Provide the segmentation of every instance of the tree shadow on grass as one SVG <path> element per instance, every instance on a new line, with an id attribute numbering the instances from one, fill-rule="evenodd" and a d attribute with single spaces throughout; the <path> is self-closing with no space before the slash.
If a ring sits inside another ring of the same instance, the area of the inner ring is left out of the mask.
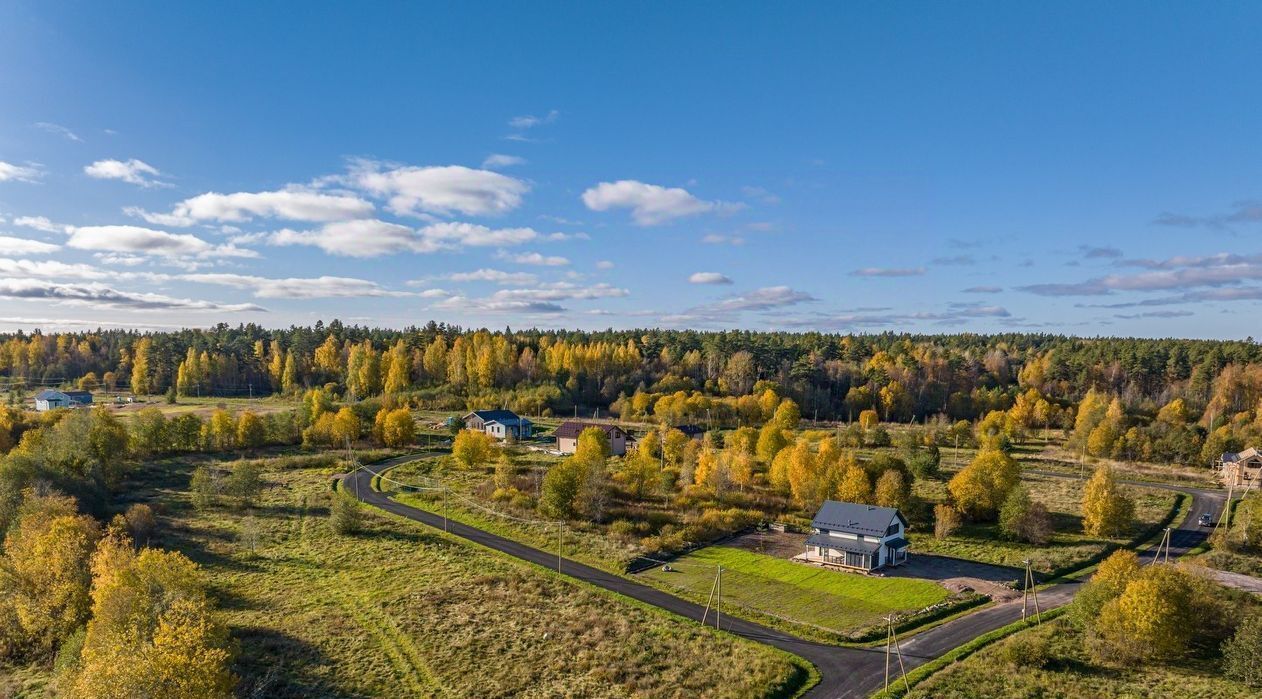
<path id="1" fill-rule="evenodd" d="M 282 699 L 314 697 L 357 699 L 368 696 L 331 685 L 329 678 L 335 677 L 327 657 L 320 648 L 306 641 L 274 629 L 247 627 L 233 629 L 233 635 L 241 645 L 233 669 L 240 679 L 235 695 L 244 699 L 278 698 Z"/>

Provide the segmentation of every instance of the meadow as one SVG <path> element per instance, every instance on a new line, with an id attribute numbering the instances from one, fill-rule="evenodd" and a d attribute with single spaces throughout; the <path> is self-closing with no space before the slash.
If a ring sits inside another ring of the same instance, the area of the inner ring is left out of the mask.
<path id="1" fill-rule="evenodd" d="M 1194 697 L 1229 699 L 1257 696 L 1257 691 L 1223 677 L 1213 661 L 1194 658 L 1170 665 L 1143 663 L 1130 667 L 1102 664 L 1093 659 L 1086 648 L 1082 632 L 1076 629 L 1065 616 L 1038 627 L 1019 632 L 935 673 L 913 688 L 907 696 L 916 699 L 982 699 L 1008 697 Z M 1038 654 L 1027 651 L 1031 647 L 1040 648 Z"/>
<path id="2" fill-rule="evenodd" d="M 240 648 L 236 670 L 241 678 L 239 696 L 299 697 L 424 696 L 714 696 L 751 697 L 790 694 L 808 672 L 783 654 L 574 583 L 549 572 L 483 550 L 413 522 L 366 509 L 363 531 L 353 536 L 333 535 L 328 523 L 329 478 L 342 468 L 317 455 L 306 467 L 298 457 L 264 471 L 265 486 L 249 507 L 194 508 L 186 491 L 194 459 L 170 460 L 146 465 L 129 486 L 133 500 L 152 504 L 161 514 L 155 545 L 181 550 L 203 566 Z"/>
<path id="3" fill-rule="evenodd" d="M 948 598 L 948 590 L 932 582 L 907 578 L 870 576 L 807 565 L 730 546 L 718 545 L 699 549 L 671 561 L 669 573 L 659 565 L 636 576 L 703 605 L 708 600 L 718 567 L 722 566 L 722 602 L 726 612 L 756 618 L 765 615 L 825 632 L 825 637 L 834 640 L 849 633 L 879 623 L 887 614 L 919 610 Z"/>

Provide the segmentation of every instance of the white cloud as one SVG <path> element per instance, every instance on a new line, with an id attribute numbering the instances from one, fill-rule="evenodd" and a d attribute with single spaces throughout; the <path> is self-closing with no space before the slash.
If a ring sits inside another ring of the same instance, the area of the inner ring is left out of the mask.
<path id="1" fill-rule="evenodd" d="M 741 246 L 745 241 L 743 237 L 718 234 L 708 234 L 703 237 L 701 242 L 708 244 L 726 244 L 734 246 Z"/>
<path id="2" fill-rule="evenodd" d="M 352 185 L 376 196 L 388 198 L 389 209 L 396 214 L 417 216 L 425 212 L 446 215 L 457 212 L 469 215 L 499 215 L 517 208 L 530 187 L 526 182 L 495 172 L 459 166 L 401 167 L 383 169 L 384 164 L 365 161 L 357 164 L 349 176 Z"/>
<path id="3" fill-rule="evenodd" d="M 171 185 L 156 179 L 161 174 L 156 168 L 138 159 L 130 159 L 126 161 L 108 159 L 97 161 L 84 167 L 84 172 L 90 177 L 98 179 L 108 179 L 119 180 L 146 188 L 155 187 L 166 187 Z"/>
<path id="4" fill-rule="evenodd" d="M 311 278 L 269 278 L 247 275 L 220 273 L 216 274 L 188 274 L 180 276 L 182 280 L 251 290 L 257 298 L 275 298 L 298 299 L 362 297 L 412 296 L 411 292 L 401 292 L 388 290 L 371 281 L 353 278 L 326 276 Z"/>
<path id="5" fill-rule="evenodd" d="M 188 227 L 196 224 L 197 220 L 189 216 L 175 213 L 150 212 L 140 207 L 132 206 L 123 207 L 124 214 L 136 218 L 140 218 L 150 224 L 173 227 Z"/>
<path id="6" fill-rule="evenodd" d="M 120 309 L 146 311 L 178 310 L 183 311 L 219 311 L 234 312 L 267 310 L 255 304 L 223 304 L 210 301 L 176 298 L 158 294 L 121 291 L 100 283 L 64 283 L 40 279 L 0 279 L 0 298 L 19 300 L 49 301 L 61 304 L 111 309 Z"/>
<path id="7" fill-rule="evenodd" d="M 482 163 L 482 168 L 502 168 L 525 164 L 527 160 L 517 156 L 502 154 L 490 154 Z"/>
<path id="8" fill-rule="evenodd" d="M 888 268 L 868 267 L 855 270 L 851 272 L 851 276 L 866 277 L 900 277 L 919 276 L 925 274 L 926 269 L 922 267 L 908 268 Z"/>
<path id="9" fill-rule="evenodd" d="M 16 225 L 44 232 L 57 233 L 63 233 L 68 232 L 66 226 L 55 224 L 47 218 L 42 216 L 32 217 L 30 216 L 16 217 L 13 222 Z"/>
<path id="10" fill-rule="evenodd" d="M 497 291 L 489 297 L 498 300 L 560 301 L 565 300 L 588 300 L 606 298 L 617 298 L 629 295 L 629 290 L 603 283 L 587 286 L 581 286 L 566 282 L 559 282 L 535 288 L 506 289 Z"/>
<path id="11" fill-rule="evenodd" d="M 173 234 L 163 231 L 134 226 L 120 225 L 74 227 L 67 245 L 72 248 L 115 253 L 138 254 L 170 258 L 191 257 L 258 257 L 256 252 L 229 245 L 215 246 L 189 234 Z"/>
<path id="12" fill-rule="evenodd" d="M 47 122 L 37 122 L 33 125 L 40 130 L 59 135 L 70 141 L 77 142 L 83 142 L 83 139 L 67 127 L 55 123 Z"/>
<path id="13" fill-rule="evenodd" d="M 52 244 L 39 241 L 6 236 L 0 236 L 0 251 L 9 254 L 48 254 L 56 251 L 60 249 L 59 245 Z"/>
<path id="14" fill-rule="evenodd" d="M 511 128 L 522 130 L 533 128 L 541 125 L 555 122 L 559 116 L 559 111 L 554 109 L 549 111 L 546 115 L 541 116 L 531 115 L 514 116 L 508 123 Z"/>
<path id="15" fill-rule="evenodd" d="M 500 259 L 506 259 L 518 264 L 542 266 L 564 266 L 571 263 L 567 258 L 559 256 L 545 256 L 537 252 L 529 252 L 517 254 L 510 254 L 502 252 L 497 255 Z"/>
<path id="16" fill-rule="evenodd" d="M 362 218 L 372 215 L 374 206 L 369 202 L 351 195 L 321 193 L 298 188 L 291 188 L 276 191 L 254 192 L 240 192 L 228 194 L 209 192 L 185 200 L 176 205 L 171 214 L 151 214 L 139 209 L 126 210 L 153 223 L 164 225 L 177 225 L 181 222 L 207 221 L 236 222 L 249 220 L 254 217 L 276 218 L 287 220 L 315 222 L 338 221 Z"/>
<path id="17" fill-rule="evenodd" d="M 473 282 L 480 281 L 493 282 L 499 284 L 534 284 L 537 280 L 537 276 L 531 273 L 523 272 L 509 272 L 501 270 L 487 268 L 483 268 L 470 272 L 454 273 L 447 275 L 446 279 L 457 282 Z"/>
<path id="18" fill-rule="evenodd" d="M 32 183 L 37 181 L 42 176 L 42 172 L 37 166 L 22 166 L 10 163 L 4 161 L 0 161 L 0 182 L 11 181 Z"/>
<path id="19" fill-rule="evenodd" d="M 615 263 L 609 260 L 601 260 L 596 262 L 596 268 L 602 270 L 606 270 L 615 268 Z"/>
<path id="20" fill-rule="evenodd" d="M 494 229 L 476 224 L 453 222 L 434 223 L 418 229 L 374 219 L 329 223 L 318 230 L 302 232 L 285 229 L 272 234 L 269 240 L 273 245 L 312 245 L 332 254 L 355 257 L 372 257 L 403 252 L 426 254 L 444 250 L 455 250 L 459 248 L 516 245 L 539 238 L 539 234 L 531 228 Z"/>
<path id="21" fill-rule="evenodd" d="M 37 261 L 22 259 L 0 258 L 0 275 L 16 276 L 23 277 L 99 280 L 114 278 L 117 276 L 110 273 L 85 264 L 70 264 L 52 260 Z"/>
<path id="22" fill-rule="evenodd" d="M 637 224 L 646 226 L 660 224 L 674 219 L 708 212 L 737 210 L 743 206 L 739 204 L 701 200 L 682 188 L 669 188 L 632 180 L 622 180 L 615 182 L 602 182 L 582 193 L 582 200 L 589 209 L 596 211 L 604 211 L 614 208 L 626 208 L 631 210 L 632 217 Z"/>
<path id="23" fill-rule="evenodd" d="M 721 273 L 715 272 L 696 272 L 689 277 L 688 281 L 693 284 L 728 285 L 733 283 L 731 279 Z"/>
<path id="24" fill-rule="evenodd" d="M 444 310 L 452 310 L 464 312 L 516 313 L 521 314 L 553 314 L 565 312 L 565 308 L 556 303 L 535 301 L 514 300 L 476 299 L 462 296 L 454 296 L 436 303 L 430 308 Z"/>

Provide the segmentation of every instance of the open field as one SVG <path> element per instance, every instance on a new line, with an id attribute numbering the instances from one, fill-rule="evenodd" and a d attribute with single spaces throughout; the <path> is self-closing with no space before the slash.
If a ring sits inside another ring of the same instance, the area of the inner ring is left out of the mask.
<path id="1" fill-rule="evenodd" d="M 144 402 L 126 403 L 115 403 L 107 395 L 96 396 L 96 405 L 105 405 L 117 416 L 127 418 L 145 408 L 150 407 L 158 408 L 166 418 L 170 418 L 186 414 L 193 414 L 204 418 L 210 416 L 216 409 L 223 408 L 233 412 L 248 410 L 261 414 L 280 412 L 296 408 L 299 404 L 295 400 L 277 397 L 261 397 L 252 399 L 236 397 L 180 397 L 177 403 L 171 404 L 159 396 L 141 397 Z"/>
<path id="2" fill-rule="evenodd" d="M 1021 482 L 1029 490 L 1031 498 L 1047 506 L 1056 532 L 1048 543 L 1042 546 L 1009 540 L 1002 537 L 997 524 L 967 524 L 945 541 L 936 539 L 931 530 L 912 530 L 909 534 L 913 552 L 930 553 L 979 561 L 998 565 L 1024 567 L 1023 561 L 1030 560 L 1034 568 L 1045 573 L 1083 562 L 1101 553 L 1108 545 L 1124 545 L 1168 515 L 1177 497 L 1174 492 L 1152 488 L 1132 487 L 1135 500 L 1136 523 L 1131 536 L 1116 538 L 1091 537 L 1082 532 L 1081 517 L 1082 481 L 1025 473 Z M 940 500 L 946 496 L 945 484 L 937 481 L 917 481 L 916 494 L 931 500 Z"/>
<path id="3" fill-rule="evenodd" d="M 237 665 L 242 696 L 557 696 L 761 696 L 802 673 L 782 654 L 566 581 L 546 571 L 479 550 L 423 526 L 367 511 L 365 531 L 355 536 L 334 536 L 327 523 L 328 479 L 338 467 L 270 469 L 265 472 L 266 487 L 250 510 L 194 509 L 185 491 L 192 464 L 184 459 L 148 465 L 131 486 L 134 499 L 151 503 L 162 513 L 156 544 L 184 551 L 204 567 L 241 651 Z"/>
<path id="4" fill-rule="evenodd" d="M 1087 653 L 1082 635 L 1063 617 L 1039 627 L 1020 632 L 943 669 L 914 687 L 908 697 L 919 699 L 977 699 L 1017 697 L 1210 697 L 1223 699 L 1256 696 L 1256 690 L 1224 679 L 1214 663 L 1202 660 L 1191 660 L 1172 666 L 1141 664 L 1135 667 L 1117 667 L 1098 664 Z M 1048 644 L 1048 660 L 1043 668 L 1008 661 L 1006 654 L 1014 644 L 1028 643 L 1032 640 Z"/>
<path id="5" fill-rule="evenodd" d="M 740 614 L 742 608 L 813 626 L 840 635 L 872 625 L 891 612 L 915 611 L 944 600 L 949 596 L 947 590 L 932 582 L 914 579 L 870 576 L 810 566 L 726 545 L 718 545 L 700 549 L 671 561 L 672 572 L 664 572 L 660 566 L 637 575 L 686 598 L 705 603 L 715 580 L 717 567 L 722 565 L 722 602 L 730 612 Z"/>

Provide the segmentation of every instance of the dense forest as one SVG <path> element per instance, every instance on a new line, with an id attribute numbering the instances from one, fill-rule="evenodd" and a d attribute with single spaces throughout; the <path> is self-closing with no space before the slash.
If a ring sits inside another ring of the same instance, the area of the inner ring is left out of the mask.
<path id="1" fill-rule="evenodd" d="M 935 415 L 970 420 L 1010 406 L 1020 391 L 1031 387 L 1062 407 L 1075 404 L 1091 389 L 1119 398 L 1127 411 L 1154 415 L 1160 407 L 1179 397 L 1191 412 L 1227 415 L 1254 408 L 1260 395 L 1252 367 L 1262 361 L 1262 347 L 1252 341 L 1084 338 L 1045 334 L 959 335 L 843 335 L 738 331 L 712 332 L 653 330 L 570 332 L 469 330 L 433 323 L 400 331 L 344 325 L 338 321 L 275 331 L 252 325 L 157 333 L 116 330 L 58 334 L 0 334 L 0 380 L 12 390 L 75 385 L 133 393 L 234 396 L 299 393 L 306 388 L 333 385 L 338 393 L 352 399 L 383 393 L 415 392 L 418 403 L 444 409 L 493 404 L 511 405 L 531 414 L 623 407 L 634 394 L 698 393 L 712 397 L 739 397 L 755 393 L 758 382 L 770 382 L 801 405 L 804 417 L 848 421 L 871 407 L 886 421 L 920 420 Z"/>

